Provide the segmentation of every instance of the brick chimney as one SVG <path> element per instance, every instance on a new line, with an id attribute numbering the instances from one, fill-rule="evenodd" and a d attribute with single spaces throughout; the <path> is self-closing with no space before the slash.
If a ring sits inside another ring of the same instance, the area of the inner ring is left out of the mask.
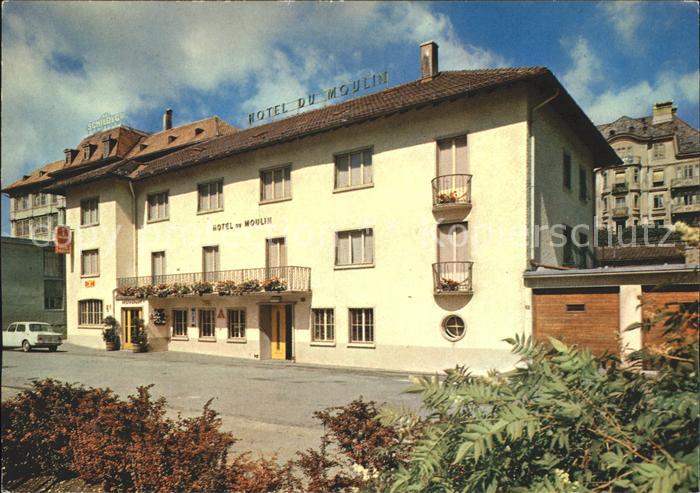
<path id="1" fill-rule="evenodd" d="M 165 112 L 163 118 L 163 130 L 168 130 L 172 128 L 172 109 L 168 108 Z"/>
<path id="2" fill-rule="evenodd" d="M 431 79 L 438 74 L 438 45 L 433 41 L 428 41 L 420 44 L 421 58 L 420 64 L 421 70 L 421 79 Z"/>
<path id="3" fill-rule="evenodd" d="M 664 102 L 657 102 L 653 107 L 652 120 L 652 124 L 657 124 L 667 122 L 673 120 L 673 116 L 677 108 L 673 107 L 673 101 L 666 101 Z"/>

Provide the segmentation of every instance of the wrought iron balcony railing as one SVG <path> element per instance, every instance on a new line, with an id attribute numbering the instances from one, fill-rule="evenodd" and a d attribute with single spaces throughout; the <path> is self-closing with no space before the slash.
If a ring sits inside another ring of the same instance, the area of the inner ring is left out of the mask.
<path id="1" fill-rule="evenodd" d="M 243 269 L 219 271 L 118 278 L 117 283 L 118 292 L 122 296 L 152 297 L 173 296 L 188 294 L 240 294 L 269 291 L 300 292 L 310 292 L 310 268 L 293 266 Z"/>
<path id="2" fill-rule="evenodd" d="M 627 183 L 614 183 L 612 188 L 612 192 L 613 194 L 626 193 L 628 192 L 629 188 Z"/>
<path id="3" fill-rule="evenodd" d="M 463 206 L 471 206 L 471 183 L 472 175 L 466 174 L 452 174 L 439 176 L 432 180 L 432 195 L 434 207 Z"/>
<path id="4" fill-rule="evenodd" d="M 464 295 L 473 293 L 472 276 L 472 270 L 473 262 L 441 262 L 433 264 L 433 272 L 434 290 L 435 294 L 462 294 Z"/>

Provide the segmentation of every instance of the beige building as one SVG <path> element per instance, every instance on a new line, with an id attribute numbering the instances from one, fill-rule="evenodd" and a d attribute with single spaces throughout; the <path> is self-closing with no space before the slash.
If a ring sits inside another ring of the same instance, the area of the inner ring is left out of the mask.
<path id="1" fill-rule="evenodd" d="M 433 371 L 463 363 L 477 370 L 511 367 L 514 360 L 503 338 L 532 331 L 531 289 L 524 284 L 523 273 L 534 265 L 586 264 L 586 248 L 558 242 L 558 236 L 585 241 L 594 223 L 594 167 L 620 162 L 610 146 L 547 68 L 524 68 L 437 72 L 437 44 L 427 43 L 421 46 L 421 78 L 383 91 L 244 130 L 233 130 L 166 153 L 130 158 L 139 141 L 120 157 L 78 169 L 67 166 L 45 190 L 66 195 L 66 221 L 73 231 L 72 253 L 67 256 L 67 310 L 69 342 L 102 348 L 101 320 L 110 313 L 123 322 L 122 343 L 129 348 L 134 318 L 146 319 L 152 349 L 374 368 Z M 167 129 L 162 134 L 166 148 L 171 137 Z"/>
<path id="2" fill-rule="evenodd" d="M 642 225 L 670 225 L 678 221 L 694 224 L 700 224 L 700 133 L 678 117 L 671 102 L 655 103 L 651 117 L 631 118 L 624 116 L 613 122 L 599 126 L 601 132 L 622 159 L 623 165 L 600 170 L 597 175 L 596 191 L 598 227 L 609 229 Z"/>

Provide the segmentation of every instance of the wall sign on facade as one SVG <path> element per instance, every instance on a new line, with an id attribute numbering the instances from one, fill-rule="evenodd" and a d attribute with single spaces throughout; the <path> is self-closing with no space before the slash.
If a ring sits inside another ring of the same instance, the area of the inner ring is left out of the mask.
<path id="1" fill-rule="evenodd" d="M 95 287 L 95 280 L 86 280 L 84 284 L 86 288 L 90 288 Z"/>
<path id="2" fill-rule="evenodd" d="M 55 229 L 55 254 L 70 254 L 72 245 L 71 238 L 71 229 L 67 226 L 57 226 Z"/>
<path id="3" fill-rule="evenodd" d="M 263 225 L 272 224 L 272 217 L 266 217 L 262 218 L 258 218 L 248 219 L 242 222 L 231 223 L 233 222 L 217 223 L 212 225 L 212 230 L 215 231 L 229 230 L 234 229 L 238 229 L 246 227 L 261 226 Z"/>
<path id="4" fill-rule="evenodd" d="M 250 113 L 248 117 L 250 125 L 268 119 L 272 118 L 292 112 L 302 110 L 309 107 L 349 96 L 354 96 L 360 93 L 382 85 L 388 85 L 388 71 L 374 74 L 332 87 L 288 102 L 277 104 L 273 106 Z"/>
<path id="5" fill-rule="evenodd" d="M 125 113 L 121 113 L 113 114 L 105 113 L 96 120 L 88 123 L 86 128 L 89 134 L 99 131 L 104 130 L 118 126 L 125 122 Z"/>

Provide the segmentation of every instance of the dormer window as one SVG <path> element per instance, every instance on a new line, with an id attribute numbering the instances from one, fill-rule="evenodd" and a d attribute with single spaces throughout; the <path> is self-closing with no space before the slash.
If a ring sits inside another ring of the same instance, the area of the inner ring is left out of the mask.
<path id="1" fill-rule="evenodd" d="M 65 163 L 66 165 L 70 165 L 78 152 L 74 149 L 64 149 L 65 157 Z"/>
<path id="2" fill-rule="evenodd" d="M 608 134 L 610 138 L 611 137 L 614 136 L 616 132 L 614 131 L 616 130 L 610 130 Z"/>
<path id="3" fill-rule="evenodd" d="M 102 157 L 103 159 L 108 158 L 113 148 L 113 146 L 116 141 L 112 139 L 110 135 L 105 136 L 102 141 L 103 145 L 103 153 Z"/>
<path id="4" fill-rule="evenodd" d="M 86 144 L 84 145 L 83 146 L 83 160 L 89 160 L 91 156 L 91 146 L 90 144 Z"/>
<path id="5" fill-rule="evenodd" d="M 148 144 L 142 143 L 141 143 L 139 147 L 140 152 L 141 151 L 144 151 L 148 146 Z"/>
<path id="6" fill-rule="evenodd" d="M 176 136 L 170 135 L 172 136 L 168 136 L 168 144 L 170 144 L 176 140 Z"/>
<path id="7" fill-rule="evenodd" d="M 195 128 L 195 136 L 197 136 L 201 135 L 204 131 L 204 129 L 200 128 Z"/>

